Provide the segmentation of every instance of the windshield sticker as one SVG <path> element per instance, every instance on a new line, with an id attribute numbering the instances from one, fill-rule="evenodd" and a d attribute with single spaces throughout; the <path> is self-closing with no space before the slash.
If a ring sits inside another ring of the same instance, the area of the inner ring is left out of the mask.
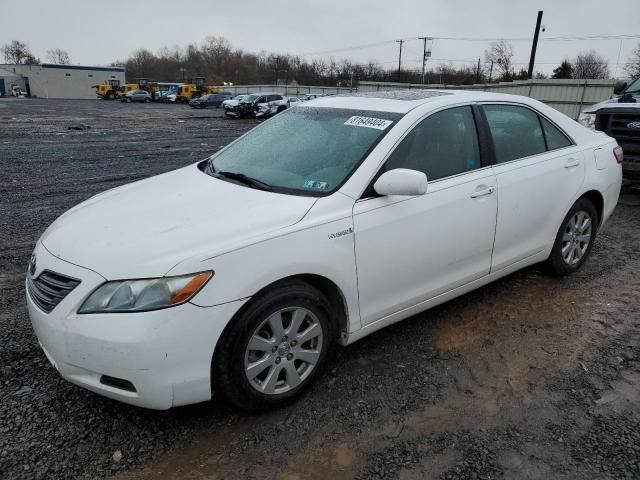
<path id="1" fill-rule="evenodd" d="M 380 130 L 384 130 L 393 123 L 393 121 L 377 118 L 358 116 L 351 116 L 343 125 L 348 125 L 361 127 L 372 128 Z"/>
<path id="2" fill-rule="evenodd" d="M 327 182 L 321 182 L 312 180 L 308 180 L 304 182 L 304 187 L 308 189 L 319 190 L 323 190 L 323 191 L 328 189 L 329 185 Z"/>

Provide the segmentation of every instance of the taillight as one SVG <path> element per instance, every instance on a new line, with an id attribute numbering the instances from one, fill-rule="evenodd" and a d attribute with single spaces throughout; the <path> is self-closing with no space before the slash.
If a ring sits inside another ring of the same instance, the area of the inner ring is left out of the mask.
<path id="1" fill-rule="evenodd" d="M 620 164 L 624 161 L 623 160 L 624 157 L 622 148 L 620 146 L 616 146 L 613 150 L 613 153 L 615 157 L 618 164 Z"/>

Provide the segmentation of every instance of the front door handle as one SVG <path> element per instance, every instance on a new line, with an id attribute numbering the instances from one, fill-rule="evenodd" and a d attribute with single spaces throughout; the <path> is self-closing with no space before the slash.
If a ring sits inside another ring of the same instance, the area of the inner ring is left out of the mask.
<path id="1" fill-rule="evenodd" d="M 565 168 L 571 168 L 580 165 L 580 160 L 575 158 L 569 158 L 565 164 Z"/>
<path id="2" fill-rule="evenodd" d="M 471 194 L 471 198 L 476 198 L 487 195 L 493 194 L 495 190 L 495 186 L 490 186 L 482 185 L 477 187 L 475 191 Z"/>

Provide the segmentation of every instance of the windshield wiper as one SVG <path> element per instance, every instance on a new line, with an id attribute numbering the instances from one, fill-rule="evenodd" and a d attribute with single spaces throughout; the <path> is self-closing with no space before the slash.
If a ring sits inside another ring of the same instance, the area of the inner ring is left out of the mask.
<path id="1" fill-rule="evenodd" d="M 244 184 L 254 188 L 266 191 L 272 191 L 273 187 L 266 183 L 254 178 L 241 173 L 226 171 L 220 171 L 216 169 L 210 161 L 208 166 L 212 176 L 216 177 L 220 177 L 227 178 L 231 180 L 237 181 Z"/>

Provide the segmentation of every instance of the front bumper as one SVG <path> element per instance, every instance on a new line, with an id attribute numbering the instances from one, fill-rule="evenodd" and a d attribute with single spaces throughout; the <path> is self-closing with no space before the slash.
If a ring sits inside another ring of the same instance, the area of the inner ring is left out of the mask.
<path id="1" fill-rule="evenodd" d="M 48 314 L 38 308 L 27 292 L 27 305 L 33 327 L 46 356 L 63 377 L 71 382 L 95 392 L 126 403 L 153 409 L 164 409 L 211 399 L 211 361 L 216 343 L 227 323 L 245 301 L 241 301 L 205 308 L 188 303 L 175 307 L 150 312 L 77 315 L 77 310 L 88 294 L 105 280 L 95 272 L 63 261 L 50 254 L 39 242 L 35 251 L 38 267 L 35 277 L 46 269 L 80 279 L 81 283 Z M 122 388 L 109 379 L 123 380 L 133 385 L 134 390 Z"/>

